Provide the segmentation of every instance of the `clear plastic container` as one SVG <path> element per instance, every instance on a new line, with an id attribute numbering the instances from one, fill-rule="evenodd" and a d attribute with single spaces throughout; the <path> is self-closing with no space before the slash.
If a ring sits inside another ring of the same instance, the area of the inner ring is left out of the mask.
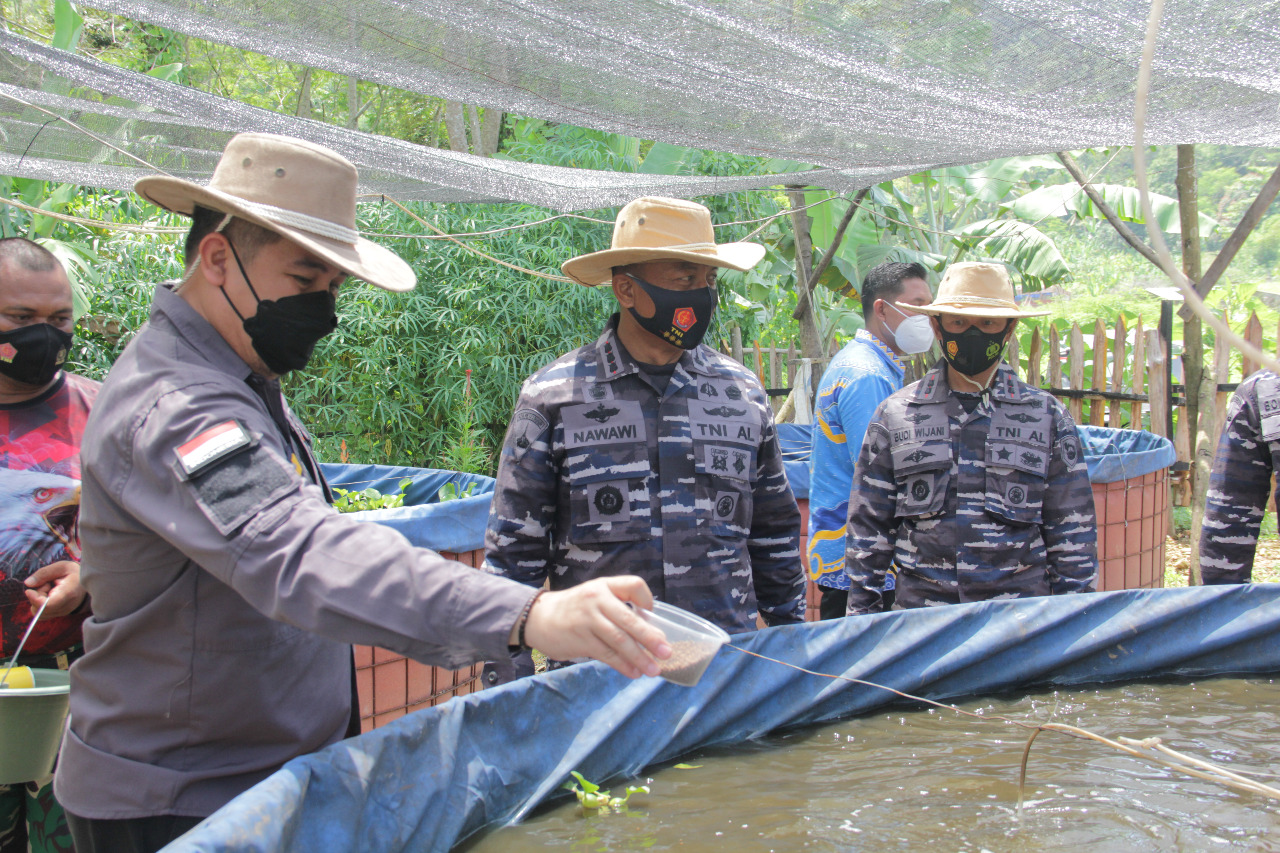
<path id="1" fill-rule="evenodd" d="M 672 657 L 658 661 L 662 677 L 671 682 L 685 686 L 695 686 L 721 645 L 729 642 L 730 636 L 719 627 L 702 618 L 677 607 L 659 601 L 654 603 L 653 611 L 639 610 L 640 615 L 650 624 L 662 630 L 672 648 Z"/>

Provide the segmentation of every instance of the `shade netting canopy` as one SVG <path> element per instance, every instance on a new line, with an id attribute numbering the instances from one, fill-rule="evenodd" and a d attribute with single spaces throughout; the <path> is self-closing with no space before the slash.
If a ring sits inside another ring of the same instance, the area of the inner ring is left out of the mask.
<path id="1" fill-rule="evenodd" d="M 367 192 L 432 201 L 521 201 L 563 210 L 615 206 L 647 192 L 692 197 L 797 182 L 845 191 L 932 167 L 1017 155 L 1132 143 L 1138 71 L 1150 7 L 1139 0 L 898 0 L 894 2 L 801 2 L 774 0 L 414 0 L 272 0 L 99 0 L 101 9 L 198 37 L 404 89 L 491 108 L 678 145 L 770 158 L 761 172 L 811 171 L 726 178 L 653 174 L 625 174 L 524 164 L 444 151 L 266 111 L 49 48 L 12 34 L 0 34 L 0 172 L 123 189 L 151 169 L 121 151 L 175 175 L 205 178 L 230 134 L 247 129 L 289 133 L 330 146 L 358 163 Z M 1280 146 L 1280 17 L 1273 2 L 1173 0 L 1165 5 L 1157 39 L 1145 140 L 1151 144 L 1206 143 Z M 93 136 L 50 117 L 72 118 Z"/>

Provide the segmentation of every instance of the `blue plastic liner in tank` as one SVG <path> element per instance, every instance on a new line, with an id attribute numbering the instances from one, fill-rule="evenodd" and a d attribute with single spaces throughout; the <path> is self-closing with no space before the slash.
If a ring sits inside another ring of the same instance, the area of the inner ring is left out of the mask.
<path id="1" fill-rule="evenodd" d="M 582 664 L 474 694 L 402 718 L 380 729 L 291 762 L 166 848 L 171 853 L 198 851 L 445 851 L 475 832 L 519 819 L 544 800 L 567 795 L 559 787 L 573 770 L 603 784 L 709 745 L 740 742 L 777 729 L 865 714 L 902 700 L 876 687 L 820 677 L 737 651 L 748 650 L 823 673 L 845 675 L 937 700 L 1021 690 L 1032 684 L 1074 685 L 1156 678 L 1280 672 L 1280 585 L 1240 585 L 1057 596 L 901 611 L 776 628 L 733 637 L 734 647 L 722 649 L 695 688 L 681 687 L 652 677 L 630 681 L 597 663 Z"/>
<path id="2" fill-rule="evenodd" d="M 1172 465 L 1177 461 L 1176 452 L 1171 442 L 1166 438 L 1144 431 L 1080 425 L 1078 429 L 1091 483 L 1105 483 L 1140 477 Z M 788 479 L 797 498 L 807 498 L 810 480 L 809 463 L 813 425 L 779 424 L 778 433 Z"/>
<path id="3" fill-rule="evenodd" d="M 777 429 L 779 442 L 784 462 L 784 468 L 795 497 L 799 499 L 807 498 L 809 493 L 810 477 L 809 465 L 810 461 L 812 424 L 778 424 Z"/>
<path id="4" fill-rule="evenodd" d="M 1145 431 L 1089 426 L 1077 427 L 1091 483 L 1111 483 L 1141 477 L 1172 465 L 1177 461 L 1176 450 L 1168 439 Z"/>
<path id="5" fill-rule="evenodd" d="M 352 518 L 374 521 L 397 530 L 414 545 L 438 551 L 463 552 L 482 547 L 495 480 L 486 476 L 441 470 L 390 466 L 334 464 L 324 463 L 321 468 L 331 487 L 359 491 L 372 487 L 385 494 L 397 493 L 404 478 L 412 481 L 405 491 L 404 507 L 351 514 Z M 472 497 L 439 502 L 438 493 L 447 483 L 453 483 L 460 493 L 472 485 Z"/>

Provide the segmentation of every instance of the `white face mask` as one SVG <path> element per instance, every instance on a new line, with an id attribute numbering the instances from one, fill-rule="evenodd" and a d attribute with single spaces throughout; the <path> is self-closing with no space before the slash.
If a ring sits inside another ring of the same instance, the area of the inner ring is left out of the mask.
<path id="1" fill-rule="evenodd" d="M 932 347 L 935 338 L 929 316 L 923 315 L 909 315 L 889 302 L 884 302 L 904 317 L 894 332 L 896 346 L 905 354 L 918 354 L 926 352 Z"/>

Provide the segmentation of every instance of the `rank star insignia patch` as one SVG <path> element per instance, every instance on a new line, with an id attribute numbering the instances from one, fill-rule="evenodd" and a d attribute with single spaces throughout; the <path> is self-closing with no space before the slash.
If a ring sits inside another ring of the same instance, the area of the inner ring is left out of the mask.
<path id="1" fill-rule="evenodd" d="M 11 344 L 6 342 L 7 343 L 0 344 L 0 361 L 10 363 L 16 356 L 17 352 L 15 347 Z"/>
<path id="2" fill-rule="evenodd" d="M 673 318 L 673 324 L 679 329 L 686 332 L 698 321 L 695 313 L 692 308 L 685 307 L 676 311 Z"/>
<path id="3" fill-rule="evenodd" d="M 176 449 L 176 455 L 185 474 L 191 476 L 252 443 L 252 439 L 245 427 L 235 420 L 230 420 L 202 432 Z"/>

